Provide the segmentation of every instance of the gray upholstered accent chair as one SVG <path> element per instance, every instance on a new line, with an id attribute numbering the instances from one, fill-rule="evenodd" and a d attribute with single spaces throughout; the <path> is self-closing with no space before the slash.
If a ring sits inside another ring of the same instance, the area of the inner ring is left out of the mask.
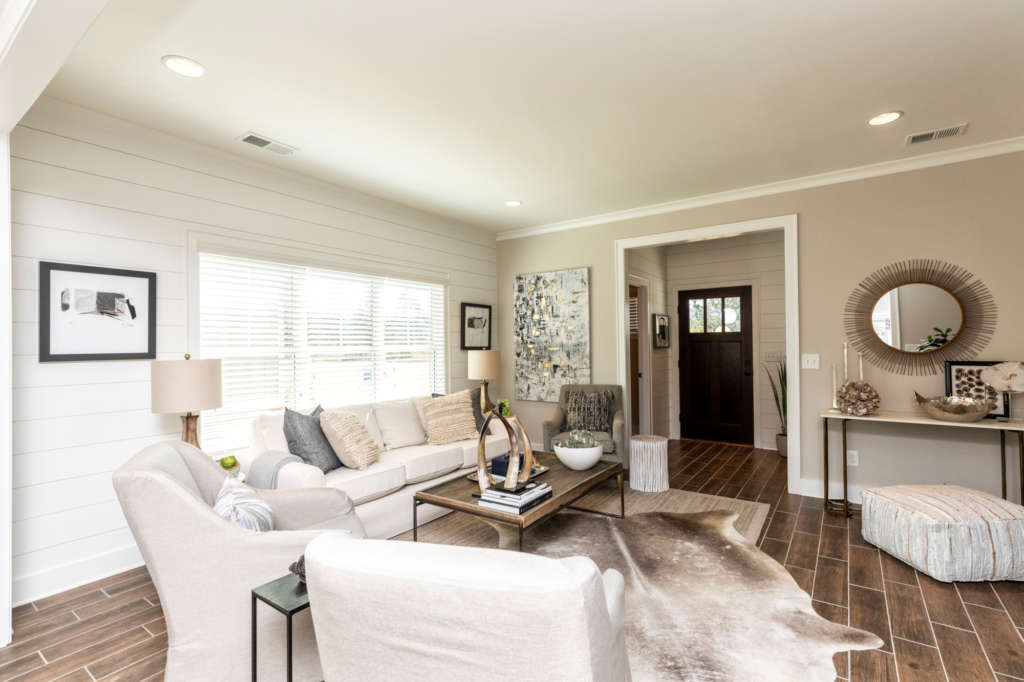
<path id="1" fill-rule="evenodd" d="M 593 435 L 603 446 L 605 455 L 610 455 L 622 461 L 624 466 L 628 466 L 628 450 L 623 408 L 622 387 L 615 385 L 589 384 L 565 384 L 560 387 L 558 405 L 552 419 L 543 423 L 544 450 L 552 453 L 552 441 L 560 435 L 567 435 L 566 413 L 567 397 L 570 392 L 579 391 L 586 393 L 605 391 L 611 391 L 613 395 L 612 420 L 612 432 L 592 431 Z"/>
<path id="2" fill-rule="evenodd" d="M 216 514 L 212 508 L 226 474 L 208 455 L 180 441 L 168 441 L 147 447 L 113 473 L 115 491 L 158 593 L 168 629 L 168 652 L 165 674 L 167 682 L 206 680 L 242 681 L 252 679 L 250 656 L 251 618 L 251 589 L 287 573 L 289 564 L 303 554 L 308 543 L 326 530 L 340 530 L 353 537 L 363 538 L 363 527 L 347 494 L 332 488 L 256 492 L 273 508 L 275 530 L 261 533 L 246 530 Z M 258 622 L 259 680 L 279 680 L 285 677 L 285 618 L 261 605 Z M 322 675 L 311 618 L 307 612 L 294 617 L 295 680 L 322 680 Z"/>

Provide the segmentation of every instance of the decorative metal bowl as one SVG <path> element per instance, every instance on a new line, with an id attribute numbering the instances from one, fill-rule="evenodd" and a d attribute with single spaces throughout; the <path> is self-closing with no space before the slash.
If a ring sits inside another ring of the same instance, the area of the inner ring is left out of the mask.
<path id="1" fill-rule="evenodd" d="M 931 417 L 939 420 L 957 422 L 975 422 L 983 419 L 995 408 L 995 404 L 992 400 L 958 396 L 941 396 L 926 398 L 915 392 L 916 401 L 925 411 Z"/>

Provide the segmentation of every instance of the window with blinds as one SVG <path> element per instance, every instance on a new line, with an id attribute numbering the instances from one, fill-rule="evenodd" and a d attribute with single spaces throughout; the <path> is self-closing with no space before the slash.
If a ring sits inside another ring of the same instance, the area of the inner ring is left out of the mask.
<path id="1" fill-rule="evenodd" d="M 445 317 L 443 285 L 356 274 L 201 251 L 199 255 L 199 329 L 201 358 L 222 358 L 223 408 L 202 415 L 203 448 L 214 451 L 244 446 L 248 442 L 251 422 L 260 413 L 284 406 L 299 410 L 319 404 L 329 407 L 410 397 L 445 391 Z"/>

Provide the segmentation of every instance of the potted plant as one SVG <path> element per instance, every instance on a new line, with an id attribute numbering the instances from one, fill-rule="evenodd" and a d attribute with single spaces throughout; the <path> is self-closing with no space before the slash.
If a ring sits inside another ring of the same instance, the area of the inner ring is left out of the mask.
<path id="1" fill-rule="evenodd" d="M 781 425 L 781 433 L 776 435 L 776 443 L 779 454 L 783 457 L 787 457 L 788 444 L 787 438 L 787 369 L 784 360 L 776 364 L 774 371 L 766 366 L 765 370 L 770 382 L 775 404 Z"/>

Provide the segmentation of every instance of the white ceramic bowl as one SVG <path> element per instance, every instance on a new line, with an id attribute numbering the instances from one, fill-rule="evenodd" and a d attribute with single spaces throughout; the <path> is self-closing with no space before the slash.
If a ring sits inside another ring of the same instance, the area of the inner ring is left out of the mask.
<path id="1" fill-rule="evenodd" d="M 562 464 L 571 469 L 580 471 L 588 469 L 594 466 L 601 457 L 603 449 L 601 445 L 587 448 L 568 448 L 554 445 L 554 450 L 557 457 Z"/>

